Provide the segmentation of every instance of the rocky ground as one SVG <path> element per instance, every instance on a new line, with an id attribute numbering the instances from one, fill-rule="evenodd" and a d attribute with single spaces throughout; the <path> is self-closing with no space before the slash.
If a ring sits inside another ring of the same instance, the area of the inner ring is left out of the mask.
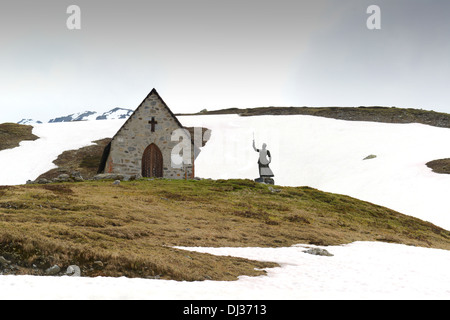
<path id="1" fill-rule="evenodd" d="M 0 259 L 0 275 L 25 275 L 48 276 L 74 276 L 74 277 L 95 275 L 96 271 L 100 271 L 104 266 L 102 261 L 94 261 L 91 265 L 86 265 L 81 268 L 79 266 L 75 265 L 64 266 L 50 263 L 49 258 L 43 255 L 33 260 L 33 263 L 28 263 L 19 253 L 7 251 L 3 247 Z"/>

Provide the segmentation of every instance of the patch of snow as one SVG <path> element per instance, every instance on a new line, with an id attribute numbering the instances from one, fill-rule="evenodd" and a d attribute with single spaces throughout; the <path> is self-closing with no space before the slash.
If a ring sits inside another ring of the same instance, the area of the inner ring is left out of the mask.
<path id="1" fill-rule="evenodd" d="M 59 117 L 49 120 L 49 123 L 69 122 L 78 121 L 83 121 L 106 120 L 118 120 L 127 119 L 133 112 L 133 110 L 121 108 L 115 108 L 104 113 L 99 115 L 96 111 L 88 111 L 80 112 L 64 116 Z M 42 123 L 41 121 L 37 123 Z M 25 119 L 20 121 L 27 120 Z"/>
<path id="2" fill-rule="evenodd" d="M 448 300 L 450 296 L 450 275 L 448 271 L 450 260 L 450 251 L 375 242 L 356 242 L 348 245 L 325 247 L 334 256 L 330 257 L 313 255 L 303 252 L 312 245 L 298 245 L 286 248 L 181 248 L 188 250 L 220 255 L 229 255 L 263 261 L 271 261 L 279 263 L 280 267 L 267 269 L 267 275 L 256 277 L 240 276 L 238 281 L 200 281 L 191 282 L 181 281 L 98 277 L 90 278 L 19 276 L 0 276 L 0 299 L 118 299 L 193 300 L 275 300 L 320 299 L 439 299 Z"/>
<path id="3" fill-rule="evenodd" d="M 211 138 L 196 160 L 196 176 L 215 179 L 240 178 L 255 179 L 258 175 L 257 156 L 252 147 L 253 132 L 258 146 L 266 142 L 274 160 L 271 164 L 277 185 L 294 186 L 309 186 L 325 191 L 343 194 L 378 204 L 450 229 L 450 216 L 447 197 L 450 184 L 450 176 L 435 174 L 424 164 L 429 161 L 449 157 L 450 130 L 417 124 L 391 124 L 345 121 L 307 116 L 274 116 L 240 117 L 233 115 L 214 116 L 180 116 L 179 120 L 186 126 L 202 126 L 212 129 Z M 358 242 L 343 246 L 326 247 L 333 257 L 310 255 L 302 251 L 314 246 L 300 245 L 287 248 L 184 248 L 190 250 L 236 256 L 258 260 L 278 262 L 282 267 L 267 270 L 268 276 L 252 277 L 240 277 L 238 281 L 230 282 L 215 281 L 183 282 L 160 280 L 117 278 L 95 278 L 0 276 L 0 299 L 247 299 L 450 299 L 450 293 L 450 251 L 371 242 Z M 92 141 L 113 136 L 124 123 L 124 119 L 120 120 L 60 123 L 35 125 L 32 132 L 41 139 L 22 142 L 18 148 L 0 151 L 0 184 L 22 184 L 53 168 L 53 161 L 64 151 L 91 145 Z M 373 159 L 362 160 L 372 154 L 377 156 Z"/>
<path id="4" fill-rule="evenodd" d="M 120 108 L 115 108 L 105 113 L 95 118 L 97 119 L 95 120 L 108 120 L 127 119 L 133 112 L 133 110 Z"/>
<path id="5" fill-rule="evenodd" d="M 32 132 L 40 138 L 34 141 L 22 141 L 17 148 L 0 151 L 0 185 L 14 185 L 25 184 L 27 180 L 34 180 L 40 175 L 56 167 L 53 161 L 63 152 L 69 150 L 75 150 L 87 146 L 92 145 L 94 141 L 108 137 L 112 137 L 120 128 L 123 124 L 125 120 L 112 120 L 108 121 L 89 122 L 85 121 L 73 122 L 51 123 L 35 125 Z"/>
<path id="6" fill-rule="evenodd" d="M 394 124 L 367 122 L 348 121 L 301 115 L 240 117 L 235 115 L 178 116 L 184 126 L 203 126 L 212 130 L 211 138 L 196 160 L 196 176 L 204 178 L 220 179 L 239 178 L 254 179 L 258 177 L 257 153 L 251 148 L 254 133 L 257 149 L 265 142 L 272 155 L 271 167 L 275 175 L 275 184 L 282 186 L 309 186 L 324 191 L 346 195 L 387 207 L 405 214 L 413 216 L 450 230 L 450 212 L 447 199 L 450 186 L 450 175 L 433 173 L 426 165 L 428 161 L 450 157 L 450 129 L 440 128 L 419 124 Z M 376 158 L 368 160 L 362 160 L 372 153 Z"/>

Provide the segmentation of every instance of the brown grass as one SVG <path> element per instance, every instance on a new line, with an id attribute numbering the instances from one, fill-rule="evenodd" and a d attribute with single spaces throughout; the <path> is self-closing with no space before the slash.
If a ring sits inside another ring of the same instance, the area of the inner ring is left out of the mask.
<path id="1" fill-rule="evenodd" d="M 276 247 L 304 243 L 324 245 L 337 245 L 359 240 L 396 242 L 411 245 L 450 249 L 450 232 L 426 222 L 393 211 L 385 208 L 344 196 L 326 193 L 306 187 L 300 188 L 277 187 L 282 191 L 274 194 L 265 186 L 248 180 L 188 181 L 157 180 L 152 181 L 140 180 L 113 185 L 111 181 L 102 181 L 65 184 L 31 185 L 0 188 L 0 254 L 20 264 L 22 273 L 35 273 L 54 264 L 65 266 L 76 264 L 82 266 L 83 274 L 89 276 L 104 275 L 111 276 L 148 277 L 159 276 L 165 279 L 188 280 L 220 279 L 233 280 L 240 275 L 257 275 L 265 273 L 254 268 L 273 267 L 274 263 L 265 263 L 230 257 L 220 257 L 174 249 L 173 246 L 251 246 Z M 99 268 L 97 261 L 102 261 L 103 267 Z"/>
<path id="2" fill-rule="evenodd" d="M 428 162 L 426 165 L 430 168 L 431 168 L 433 172 L 443 174 L 450 174 L 450 159 L 439 159 L 441 160 L 436 160 Z"/>
<path id="3" fill-rule="evenodd" d="M 69 150 L 62 153 L 58 157 L 54 162 L 58 167 L 40 175 L 36 180 L 44 178 L 50 180 L 59 176 L 60 174 L 65 173 L 69 174 L 75 171 L 80 173 L 84 179 L 91 179 L 97 174 L 104 148 L 112 140 L 109 138 L 99 140 L 93 142 L 96 144 L 75 150 Z"/>
<path id="4" fill-rule="evenodd" d="M 233 108 L 209 111 L 204 110 L 195 114 L 197 115 L 222 114 L 237 114 L 241 116 L 272 115 L 307 115 L 354 121 L 368 121 L 390 123 L 420 123 L 439 127 L 450 128 L 450 114 L 419 109 L 376 106 L 344 107 L 273 107 L 246 108 L 246 109 Z M 184 115 L 191 115 L 189 114 L 181 114 Z"/>
<path id="5" fill-rule="evenodd" d="M 18 147 L 21 142 L 27 140 L 32 141 L 38 139 L 38 137 L 32 134 L 33 127 L 28 125 L 21 125 L 13 123 L 4 123 L 0 125 L 0 150 L 3 150 Z"/>

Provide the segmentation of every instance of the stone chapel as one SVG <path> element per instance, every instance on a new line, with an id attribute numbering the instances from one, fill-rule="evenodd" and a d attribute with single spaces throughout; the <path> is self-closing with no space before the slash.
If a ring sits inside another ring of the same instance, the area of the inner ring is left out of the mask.
<path id="1" fill-rule="evenodd" d="M 184 179 L 195 178 L 194 161 L 200 150 L 194 146 L 193 140 L 189 134 L 174 141 L 173 134 L 178 129 L 184 129 L 183 133 L 187 131 L 182 125 L 163 100 L 155 89 L 153 89 L 115 135 L 105 149 L 99 169 L 99 173 L 119 174 L 138 177 L 159 177 L 171 179 Z M 180 143 L 181 139 L 189 139 L 191 164 L 174 165 L 172 157 L 174 148 Z"/>

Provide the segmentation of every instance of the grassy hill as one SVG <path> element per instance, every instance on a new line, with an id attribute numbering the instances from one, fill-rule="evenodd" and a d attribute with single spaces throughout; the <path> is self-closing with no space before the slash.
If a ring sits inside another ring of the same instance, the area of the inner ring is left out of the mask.
<path id="1" fill-rule="evenodd" d="M 32 126 L 26 125 L 21 125 L 13 123 L 4 123 L 0 125 L 0 151 L 3 150 L 18 147 L 21 141 L 30 140 L 32 141 L 38 139 L 38 137 L 32 134 Z"/>
<path id="2" fill-rule="evenodd" d="M 434 160 L 427 163 L 426 165 L 433 170 L 433 172 L 441 174 L 450 174 L 450 159 L 437 159 L 439 160 Z"/>
<path id="3" fill-rule="evenodd" d="M 336 119 L 354 121 L 365 121 L 389 123 L 419 123 L 439 127 L 450 128 L 450 114 L 432 111 L 418 109 L 374 106 L 363 106 L 359 107 L 271 107 L 249 108 L 244 109 L 236 108 L 231 108 L 211 111 L 203 110 L 195 115 L 230 114 L 237 114 L 241 116 L 274 115 L 309 115 Z"/>
<path id="4" fill-rule="evenodd" d="M 80 183 L 14 186 L 0 187 L 0 255 L 10 261 L 13 268 L 5 268 L 0 262 L 0 273 L 13 274 L 45 274 L 45 270 L 56 263 L 63 268 L 73 264 L 81 266 L 83 276 L 99 276 L 159 277 L 165 279 L 188 280 L 235 280 L 238 275 L 259 275 L 265 273 L 254 268 L 272 267 L 276 264 L 229 257 L 220 257 L 174 249 L 173 246 L 254 246 L 265 247 L 288 246 L 299 243 L 323 245 L 335 245 L 359 241 L 383 241 L 450 250 L 450 232 L 434 225 L 379 206 L 341 195 L 327 193 L 306 187 L 275 187 L 276 190 L 249 180 L 227 180 L 175 181 L 155 179 L 124 182 L 117 186 L 110 181 L 87 181 Z M 86 179 L 96 173 L 104 146 L 110 140 L 104 139 L 93 146 L 64 152 L 55 162 L 60 167 L 41 177 L 51 178 L 65 172 L 80 171 Z M 2 124 L 0 128 L 0 150 L 17 146 L 20 141 L 38 139 L 31 133 L 32 127 L 12 124 Z M 352 108 L 362 113 L 370 111 L 379 114 L 366 122 L 388 119 L 399 121 L 399 111 L 388 108 Z M 279 108 L 245 109 L 242 115 L 298 113 L 304 108 Z M 324 111 L 318 108 L 315 115 L 349 118 L 352 112 L 329 108 Z M 446 117 L 439 114 L 431 122 L 421 116 L 422 121 L 434 125 L 445 126 Z M 405 111 L 402 121 L 411 121 L 416 111 Z M 440 171 L 448 170 L 448 162 L 436 163 Z M 360 115 L 346 120 L 362 120 Z M 306 108 L 310 113 L 315 108 Z"/>
<path id="5" fill-rule="evenodd" d="M 75 183 L 0 187 L 0 255 L 16 265 L 13 274 L 44 274 L 45 269 L 55 264 L 63 268 L 73 264 L 80 265 L 84 276 L 99 276 L 159 277 L 165 279 L 188 280 L 235 280 L 238 275 L 257 275 L 265 273 L 254 268 L 272 267 L 276 264 L 229 257 L 220 257 L 174 249 L 173 246 L 240 246 L 276 247 L 304 243 L 323 245 L 337 245 L 359 240 L 394 242 L 450 250 L 450 232 L 424 221 L 375 205 L 345 196 L 323 192 L 307 187 L 270 187 L 247 180 L 174 180 L 156 179 L 124 182 L 117 186 L 110 181 L 90 181 Z"/>

